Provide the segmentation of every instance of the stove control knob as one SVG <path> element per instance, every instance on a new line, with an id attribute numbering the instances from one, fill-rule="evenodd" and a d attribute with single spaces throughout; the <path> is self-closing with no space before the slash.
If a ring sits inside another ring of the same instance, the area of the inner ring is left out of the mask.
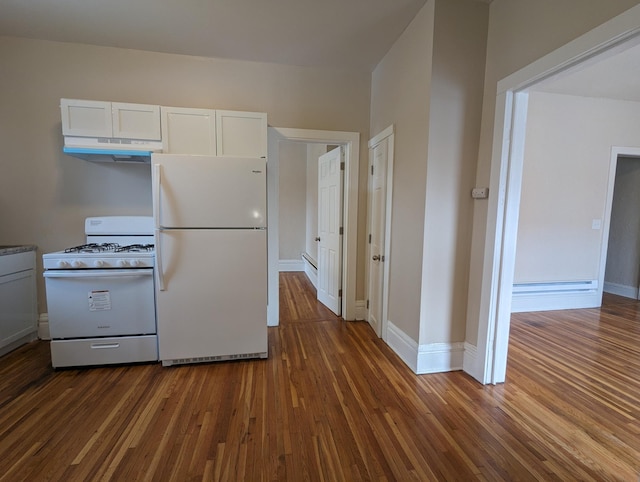
<path id="1" fill-rule="evenodd" d="M 70 267 L 70 263 L 66 261 L 62 260 L 60 260 L 59 262 L 58 260 L 57 266 L 60 268 L 66 268 Z"/>
<path id="2" fill-rule="evenodd" d="M 143 263 L 139 260 L 132 260 L 130 264 L 135 267 L 136 266 L 141 266 L 142 264 Z"/>
<path id="3" fill-rule="evenodd" d="M 76 260 L 72 262 L 72 266 L 75 268 L 80 268 L 84 266 L 84 263 L 82 261 Z"/>
<path id="4" fill-rule="evenodd" d="M 105 262 L 102 260 L 97 260 L 94 262 L 94 266 L 99 268 L 105 266 Z"/>
<path id="5" fill-rule="evenodd" d="M 129 266 L 129 264 L 127 260 L 119 260 L 117 264 L 121 267 L 125 267 Z"/>

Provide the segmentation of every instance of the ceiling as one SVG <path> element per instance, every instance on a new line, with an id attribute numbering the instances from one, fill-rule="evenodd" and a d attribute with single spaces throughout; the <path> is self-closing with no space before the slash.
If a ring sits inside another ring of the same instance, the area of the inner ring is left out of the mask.
<path id="1" fill-rule="evenodd" d="M 293 65 L 345 68 L 372 71 L 427 0 L 136 0 L 1 0 L 0 5 L 0 35 L 31 38 L 209 57 L 271 62 Z"/>
<path id="2" fill-rule="evenodd" d="M 546 80 L 535 86 L 531 90 L 554 93 L 640 102 L 640 46 L 637 39 L 610 51 L 584 62 L 575 68 Z"/>
<path id="3" fill-rule="evenodd" d="M 209 57 L 281 63 L 291 65 L 328 67 L 372 71 L 427 0 L 82 0 L 0 0 L 0 35 L 31 38 Z M 536 85 L 533 90 L 585 96 L 640 101 L 640 45 L 619 48 L 614 54 L 608 53 Z M 488 3 L 492 0 L 477 0 Z"/>

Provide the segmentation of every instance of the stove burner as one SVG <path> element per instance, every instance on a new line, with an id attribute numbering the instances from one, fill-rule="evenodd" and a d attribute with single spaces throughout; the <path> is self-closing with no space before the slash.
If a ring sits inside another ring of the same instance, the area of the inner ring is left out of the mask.
<path id="1" fill-rule="evenodd" d="M 64 253 L 96 253 L 110 251 L 115 251 L 120 246 L 116 243 L 90 243 L 65 249 Z"/>
<path id="2" fill-rule="evenodd" d="M 154 250 L 154 244 L 134 244 L 130 245 L 121 247 L 116 247 L 115 250 L 117 252 L 149 252 Z"/>

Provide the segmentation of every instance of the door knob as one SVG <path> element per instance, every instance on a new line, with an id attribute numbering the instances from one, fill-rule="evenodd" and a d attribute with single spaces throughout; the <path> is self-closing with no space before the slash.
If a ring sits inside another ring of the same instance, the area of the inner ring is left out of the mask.
<path id="1" fill-rule="evenodd" d="M 319 242 L 321 238 L 319 237 L 315 237 L 315 241 Z"/>
<path id="2" fill-rule="evenodd" d="M 375 261 L 379 261 L 381 259 L 380 255 L 374 255 L 373 257 L 372 255 L 372 260 Z"/>

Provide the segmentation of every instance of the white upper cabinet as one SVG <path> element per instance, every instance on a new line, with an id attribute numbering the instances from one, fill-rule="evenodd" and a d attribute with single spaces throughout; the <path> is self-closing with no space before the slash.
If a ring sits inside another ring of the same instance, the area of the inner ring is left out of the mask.
<path id="1" fill-rule="evenodd" d="M 111 102 L 67 99 L 61 99 L 61 108 L 62 130 L 64 136 L 95 137 L 113 137 L 111 106 Z"/>
<path id="2" fill-rule="evenodd" d="M 118 103 L 112 102 L 111 107 L 113 124 L 113 136 L 118 138 L 150 140 L 161 140 L 160 106 L 154 105 L 150 105 L 123 103 Z"/>
<path id="3" fill-rule="evenodd" d="M 205 155 L 216 156 L 216 111 L 211 109 L 203 109 L 172 107 L 162 107 L 161 108 L 163 153 Z"/>
<path id="4" fill-rule="evenodd" d="M 266 113 L 216 110 L 217 152 L 217 156 L 256 157 L 267 157 L 267 117 Z"/>
<path id="5" fill-rule="evenodd" d="M 64 136 L 87 137 L 110 137 L 130 139 L 151 140 L 161 140 L 160 117 L 160 106 L 71 99 L 61 99 L 61 108 L 62 130 Z"/>

